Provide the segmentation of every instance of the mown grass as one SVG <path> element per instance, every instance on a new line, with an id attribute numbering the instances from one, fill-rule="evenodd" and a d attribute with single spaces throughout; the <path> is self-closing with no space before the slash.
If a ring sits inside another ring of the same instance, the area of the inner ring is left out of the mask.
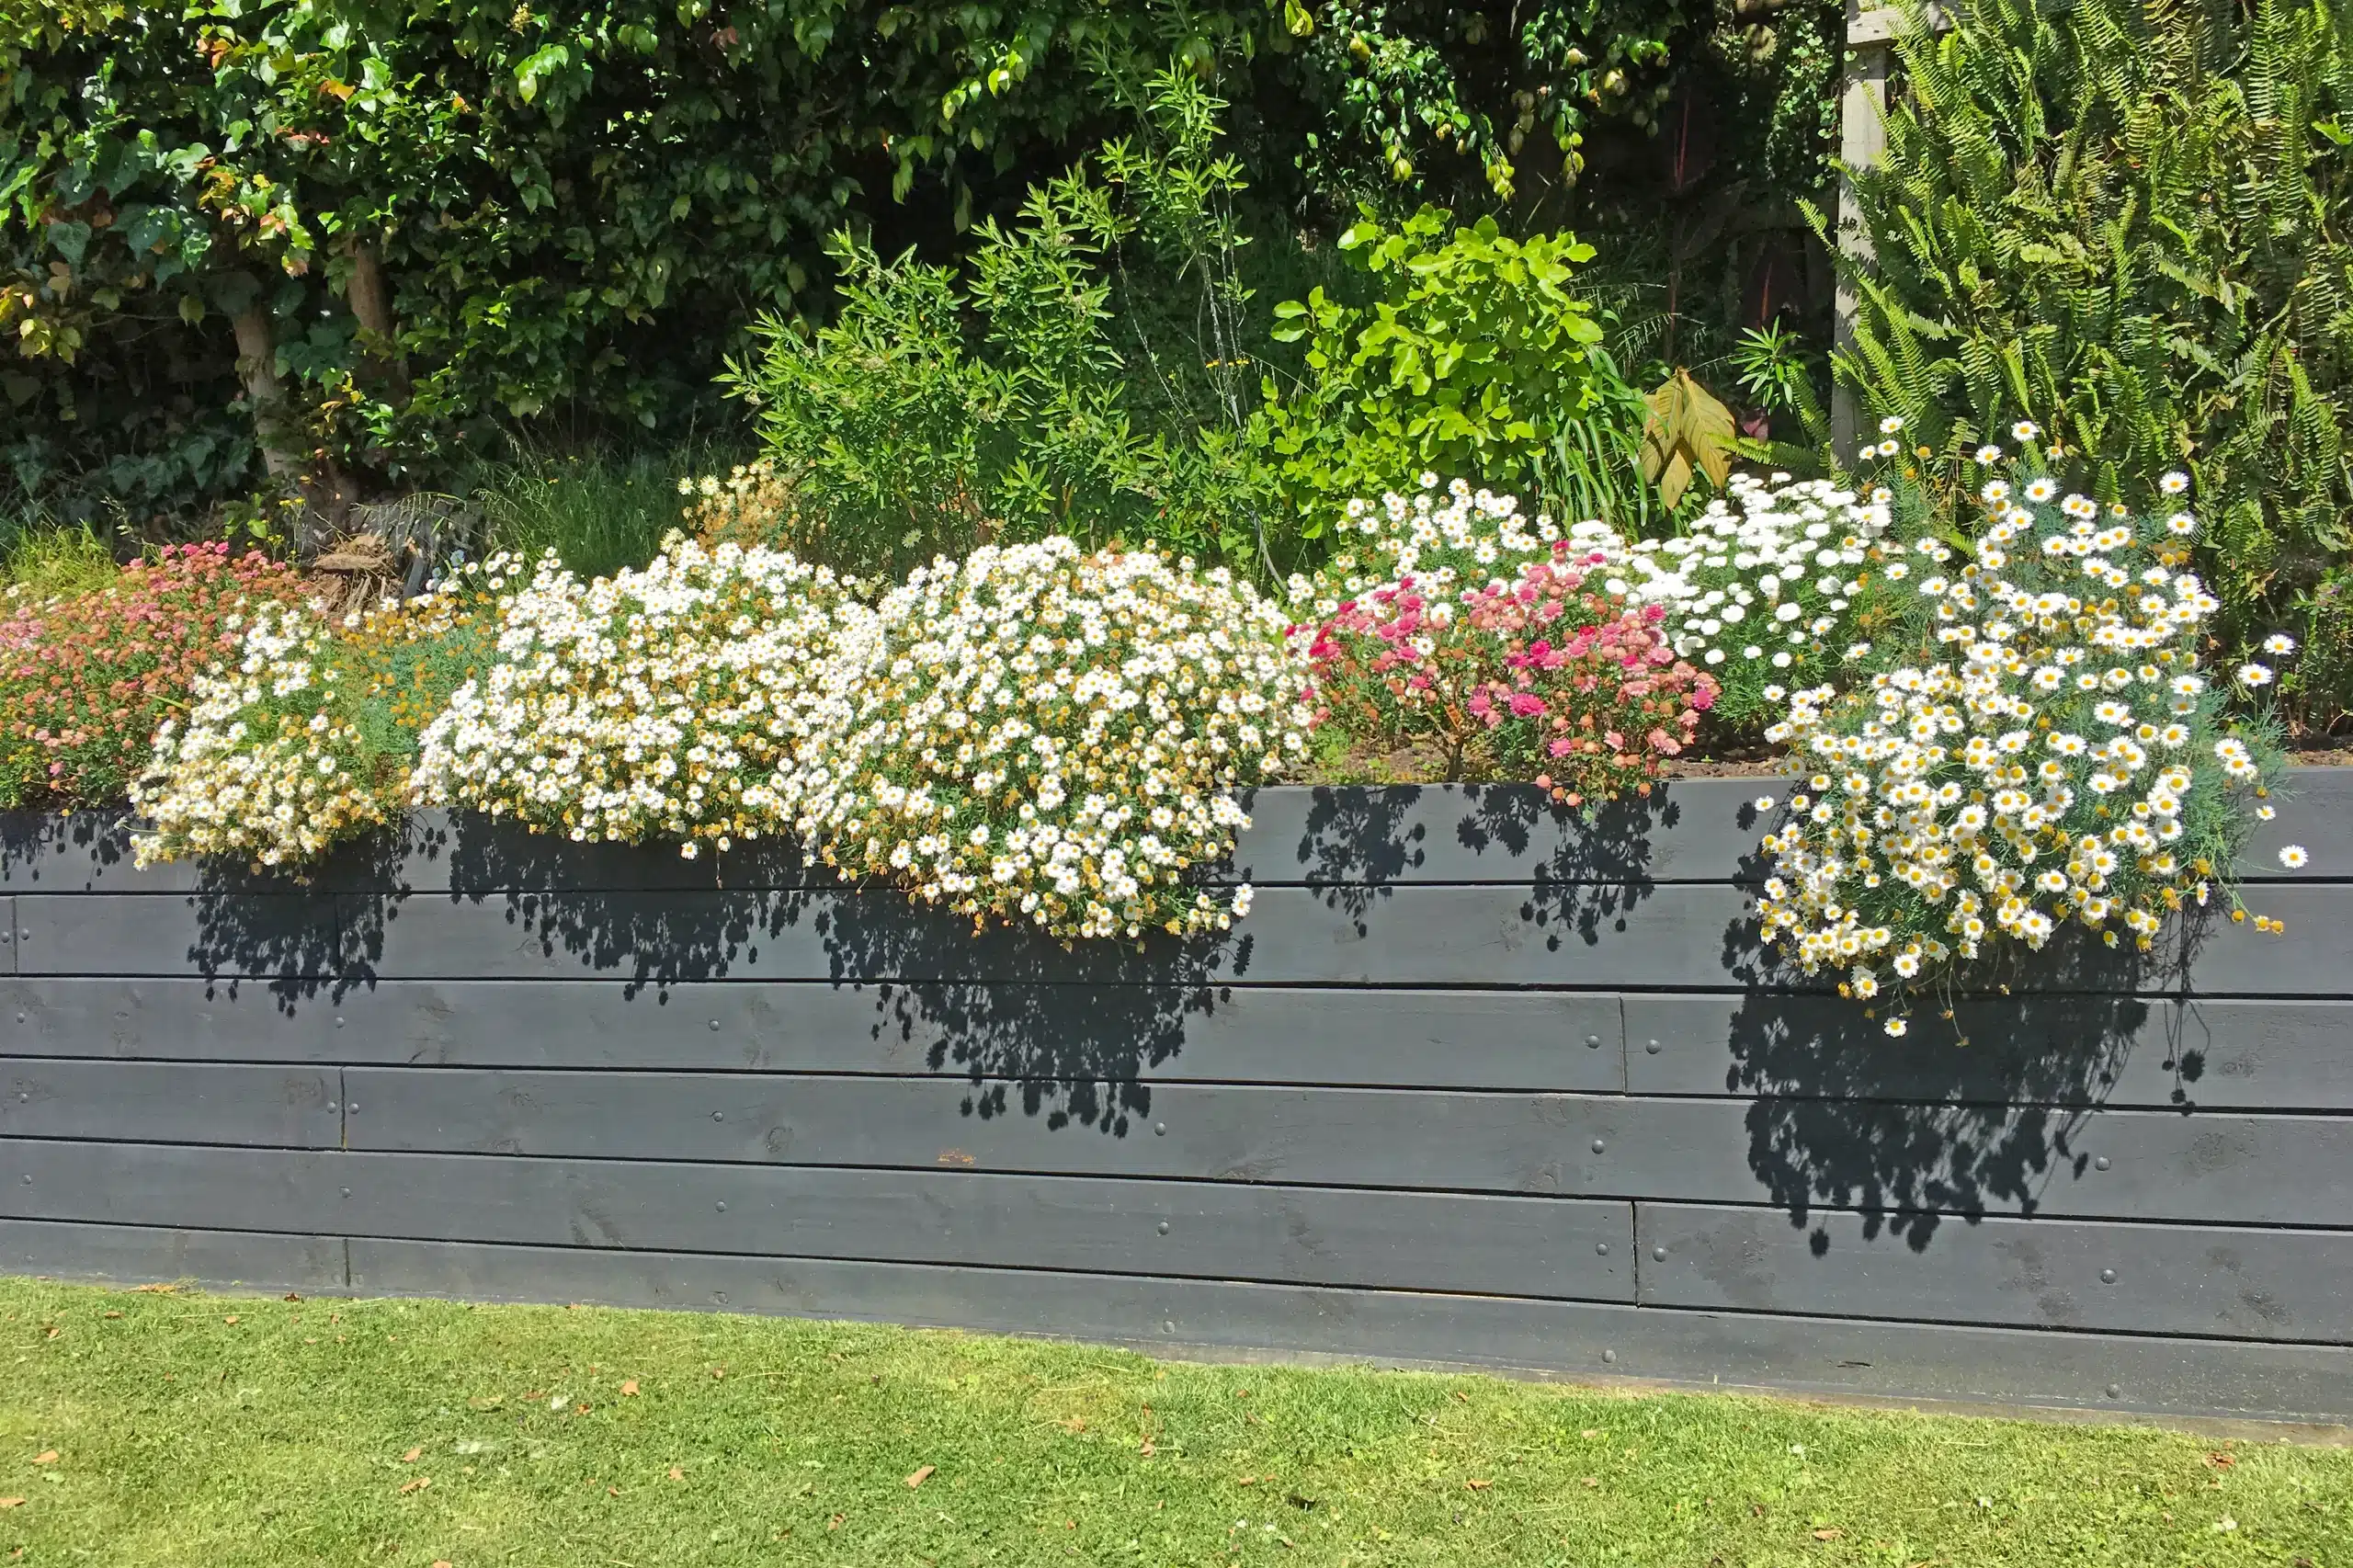
<path id="1" fill-rule="evenodd" d="M 2353 1451 L 2154 1430 L 1867 1411 L 1722 1395 L 1625 1393 L 1369 1370 L 1164 1364 L 1116 1350 L 895 1329 L 695 1314 L 119 1292 L 12 1278 L 0 1284 L 0 1561 L 22 1563 L 546 1565 L 1135 1563 L 1829 1565 L 2274 1564 L 2336 1568 L 2353 1560 Z"/>

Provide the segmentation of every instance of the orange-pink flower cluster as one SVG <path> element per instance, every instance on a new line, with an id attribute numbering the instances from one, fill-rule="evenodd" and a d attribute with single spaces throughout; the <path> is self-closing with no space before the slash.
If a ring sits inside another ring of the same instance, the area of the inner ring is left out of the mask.
<path id="1" fill-rule="evenodd" d="M 299 581 L 290 570 L 255 552 L 233 558 L 224 543 L 168 547 L 152 560 L 131 564 L 104 589 L 0 608 L 0 804 L 65 807 L 120 801 L 146 760 L 152 737 L 163 718 L 185 710 L 195 677 L 235 648 L 238 607 L 252 601 L 291 602 L 301 597 Z"/>

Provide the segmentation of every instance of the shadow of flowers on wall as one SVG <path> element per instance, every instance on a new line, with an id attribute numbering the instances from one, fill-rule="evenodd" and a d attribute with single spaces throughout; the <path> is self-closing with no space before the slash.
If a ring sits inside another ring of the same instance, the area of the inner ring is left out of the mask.
<path id="1" fill-rule="evenodd" d="M 1802 1227 L 1816 1208 L 1861 1210 L 1867 1237 L 1889 1232 L 1921 1251 L 1947 1219 L 1974 1220 L 1989 1212 L 2034 1215 L 2052 1180 L 2083 1175 L 2091 1156 L 2079 1147 L 2083 1127 L 2116 1085 L 2130 1051 L 2153 1049 L 2152 1026 L 2178 1017 L 2163 1000 L 2185 983 L 2191 941 L 2179 936 L 2167 952 L 2112 951 L 2075 927 L 2040 952 L 1972 977 L 1981 992 L 1945 1002 L 1915 1001 L 1902 1039 L 1886 1033 L 1889 1006 L 1817 994 L 1826 982 L 1783 966 L 1750 918 L 1724 933 L 1726 969 L 1747 988 L 1731 1022 L 1726 1090 L 1756 1096 L 1747 1114 L 1750 1166 L 1772 1200 Z M 1815 1250 L 1828 1246 L 1827 1231 L 1815 1229 Z"/>

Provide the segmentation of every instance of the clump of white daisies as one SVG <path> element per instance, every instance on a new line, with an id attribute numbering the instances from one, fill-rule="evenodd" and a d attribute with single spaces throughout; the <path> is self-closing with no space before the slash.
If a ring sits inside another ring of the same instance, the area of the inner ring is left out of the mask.
<path id="1" fill-rule="evenodd" d="M 842 711 L 837 684 L 827 669 L 845 633 L 866 617 L 852 583 L 779 551 L 725 544 L 710 549 L 674 534 L 650 565 L 585 584 L 549 554 L 525 586 L 501 600 L 496 662 L 484 676 L 461 686 L 426 732 L 411 788 L 420 802 L 471 806 L 580 841 L 681 840 L 683 853 L 787 830 L 800 807 L 804 756 L 814 735 Z"/>
<path id="2" fill-rule="evenodd" d="M 2200 666 L 2200 627 L 2218 606 L 2188 565 L 2198 518 L 2188 508 L 2156 518 L 2067 493 L 2048 475 L 1991 446 L 1980 449 L 1982 520 L 1970 549 L 1958 551 L 1924 527 L 1907 548 L 1888 547 L 1870 597 L 1888 621 L 1867 679 L 1796 690 L 1767 737 L 1790 744 L 1811 772 L 1764 846 L 1773 863 L 1760 908 L 1765 935 L 1805 972 L 1842 972 L 1841 992 L 1866 1000 L 1889 993 L 1888 1034 L 1905 1032 L 1901 994 L 2010 943 L 2035 950 L 2072 923 L 2109 944 L 2150 949 L 2169 917 L 2230 892 L 2230 869 L 2250 817 L 2268 818 L 2280 757 L 2266 721 L 2237 722 L 2224 711 L 2229 693 Z M 2249 662 L 2234 676 L 2243 691 L 2269 684 L 2271 668 Z M 2265 645 L 2278 658 L 2294 653 L 2293 640 L 2278 634 Z M 2165 475 L 2161 493 L 2181 497 L 2187 476 Z M 2012 435 L 2029 445 L 2040 432 L 2021 421 Z M 2279 857 L 2292 869 L 2306 858 L 2293 845 Z"/>
<path id="3" fill-rule="evenodd" d="M 1891 494 L 1882 488 L 1864 495 L 1826 482 L 1737 474 L 1678 537 L 1629 540 L 1597 518 L 1562 525 L 1547 515 L 1525 516 L 1515 497 L 1476 489 L 1459 478 L 1441 489 L 1436 474 L 1424 472 L 1415 492 L 1351 502 L 1340 525 L 1341 547 L 1316 577 L 1293 576 L 1289 596 L 1302 617 L 1327 620 L 1342 604 L 1391 583 L 1412 577 L 1438 599 L 1518 577 L 1523 564 L 1547 554 L 1586 573 L 1591 583 L 1639 608 L 1661 607 L 1674 653 L 1714 677 L 1721 691 L 1708 722 L 1718 728 L 1746 729 L 1798 687 L 1870 653 L 1857 637 L 1857 608 L 1871 549 L 1889 530 Z"/>
<path id="4" fill-rule="evenodd" d="M 1064 538 L 936 561 L 870 605 L 852 582 L 767 548 L 709 547 L 674 535 L 652 565 L 585 585 L 551 559 L 502 604 L 497 664 L 460 689 L 426 732 L 412 787 L 419 801 L 470 805 L 578 840 L 679 840 L 683 855 L 767 835 L 798 835 L 813 859 L 898 884 L 926 903 L 1068 937 L 1222 930 L 1250 909 L 1249 887 L 1214 895 L 1187 875 L 1226 853 L 1245 820 L 1230 790 L 1270 778 L 1306 748 L 1306 659 L 1281 610 L 1229 573 L 1146 551 L 1086 553 Z"/>
<path id="5" fill-rule="evenodd" d="M 883 598 L 829 674 L 845 712 L 818 740 L 802 772 L 800 831 L 829 865 L 896 882 L 922 900 L 984 923 L 993 918 L 1065 937 L 1135 937 L 1155 928 L 1180 935 L 1226 927 L 1251 906 L 1246 884 L 1222 899 L 1186 880 L 1188 870 L 1224 855 L 1245 819 L 1229 789 L 1269 779 L 1306 750 L 1305 655 L 1280 608 L 1229 573 L 1148 551 L 1086 553 L 1069 539 L 1057 538 L 933 562 Z"/>

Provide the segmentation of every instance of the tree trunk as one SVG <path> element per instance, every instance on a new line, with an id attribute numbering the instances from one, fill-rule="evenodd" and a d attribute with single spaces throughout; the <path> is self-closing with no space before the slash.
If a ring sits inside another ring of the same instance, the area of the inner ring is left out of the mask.
<path id="1" fill-rule="evenodd" d="M 258 302 L 235 316 L 234 327 L 239 354 L 237 365 L 253 414 L 257 442 L 267 472 L 273 479 L 287 480 L 296 476 L 301 467 L 297 454 L 286 444 L 284 392 L 275 367 L 275 344 L 270 316 Z"/>
<path id="2" fill-rule="evenodd" d="M 410 384 L 408 367 L 396 347 L 396 322 L 391 305 L 388 286 L 381 264 L 371 247 L 356 243 L 351 249 L 352 271 L 347 289 L 347 301 L 363 333 L 375 341 L 364 362 L 370 374 L 387 385 L 396 396 L 406 397 Z"/>

